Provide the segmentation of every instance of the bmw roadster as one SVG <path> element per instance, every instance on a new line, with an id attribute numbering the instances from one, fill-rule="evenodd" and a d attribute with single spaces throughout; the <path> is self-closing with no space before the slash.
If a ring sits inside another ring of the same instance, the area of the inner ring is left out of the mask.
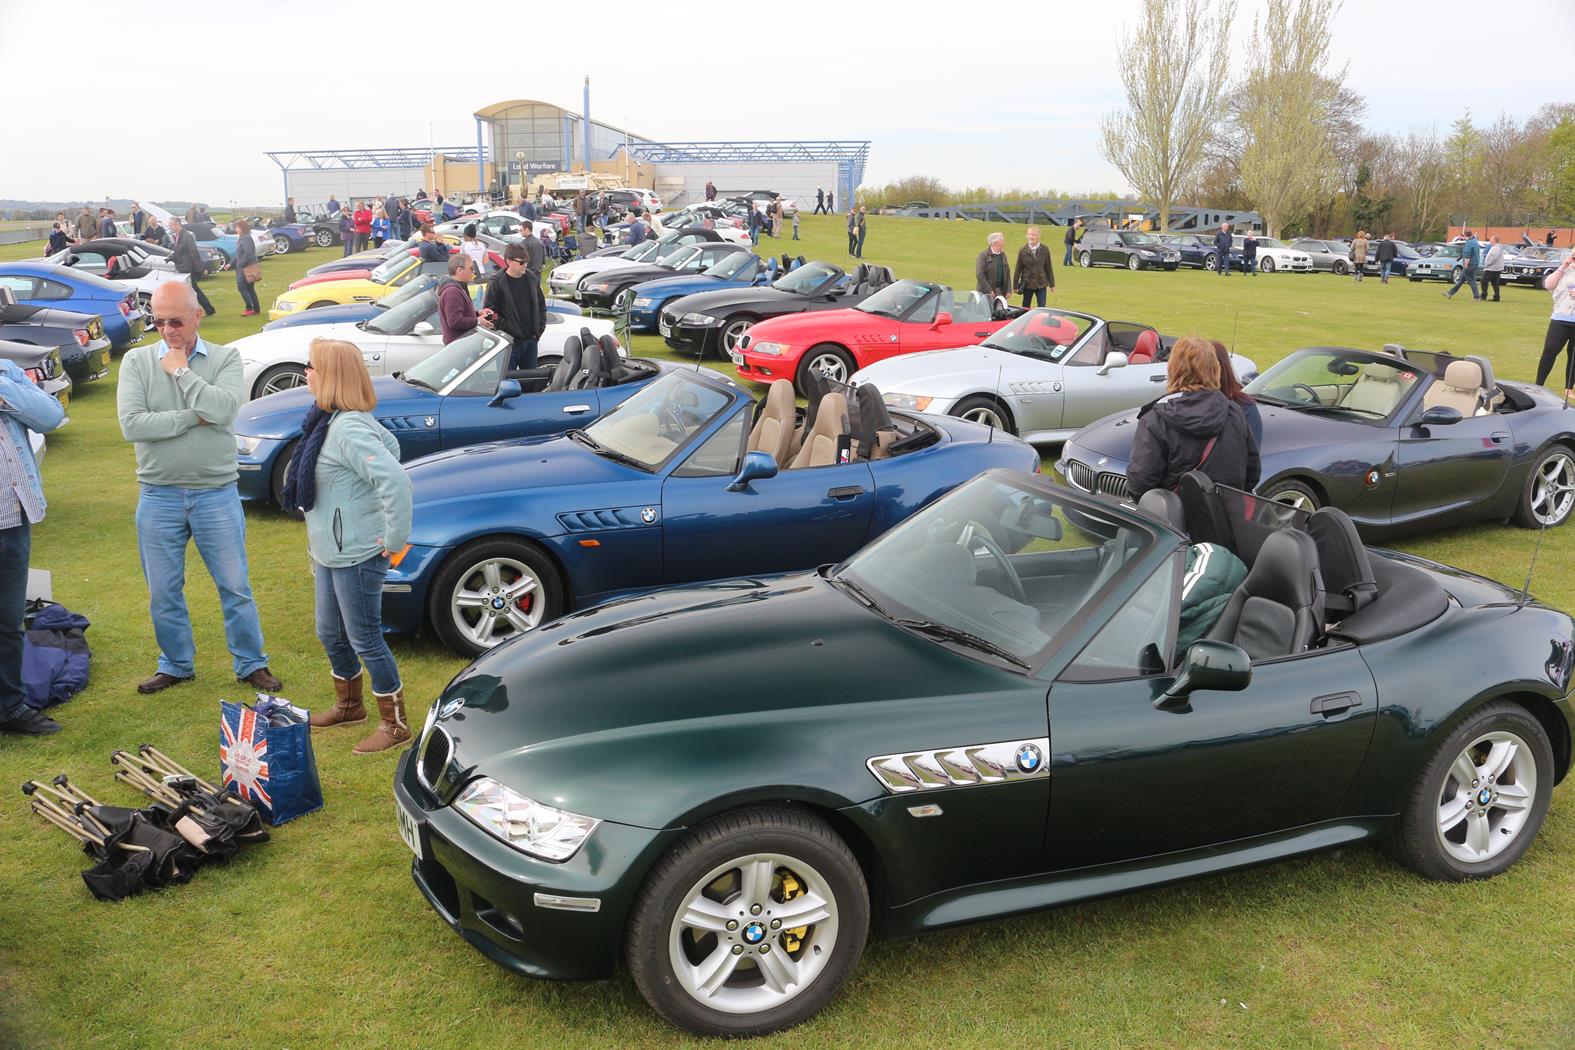
<path id="1" fill-rule="evenodd" d="M 908 934 L 1031 911 L 1369 841 L 1387 844 L 1401 862 L 1428 879 L 1458 881 L 1498 876 L 1534 845 L 1553 791 L 1571 767 L 1572 619 L 1491 581 L 1433 563 L 1362 547 L 1338 510 L 1312 514 L 1195 482 L 1185 510 L 1176 494 L 1156 491 L 1140 508 L 1114 506 L 1020 471 L 989 471 L 914 515 L 837 567 L 670 590 L 570 616 L 477 659 L 439 695 L 394 780 L 399 831 L 413 852 L 413 880 L 443 920 L 492 961 L 532 977 L 605 978 L 622 958 L 638 988 L 661 1015 L 698 1034 L 741 1036 L 777 1031 L 814 1015 L 844 987 L 871 933 Z M 1187 608 L 1189 544 L 1203 536 L 1246 566 L 1206 636 L 1177 652 L 1178 620 Z M 718 650 L 748 671 L 747 682 L 715 671 Z"/>

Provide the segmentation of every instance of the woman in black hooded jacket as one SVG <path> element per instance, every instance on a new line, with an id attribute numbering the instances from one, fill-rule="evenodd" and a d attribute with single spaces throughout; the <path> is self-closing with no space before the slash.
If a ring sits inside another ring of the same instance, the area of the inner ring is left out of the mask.
<path id="1" fill-rule="evenodd" d="M 1148 489 L 1175 489 L 1182 474 L 1199 469 L 1219 484 L 1250 491 L 1260 478 L 1259 452 L 1242 411 L 1220 391 L 1219 365 L 1213 346 L 1206 340 L 1189 337 L 1176 341 L 1168 358 L 1168 394 L 1140 411 L 1127 474 L 1129 497 L 1135 501 Z"/>

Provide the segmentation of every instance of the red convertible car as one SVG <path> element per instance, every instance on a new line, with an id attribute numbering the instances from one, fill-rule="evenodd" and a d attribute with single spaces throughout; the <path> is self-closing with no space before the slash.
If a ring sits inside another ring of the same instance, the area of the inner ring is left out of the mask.
<path id="1" fill-rule="evenodd" d="M 977 291 L 958 299 L 950 288 L 938 283 L 905 279 L 896 282 L 852 308 L 780 316 L 759 322 L 740 340 L 740 349 L 729 352 L 740 377 L 764 383 L 790 377 L 801 394 L 806 393 L 809 375 L 819 372 L 841 383 L 859 369 L 895 355 L 973 345 L 996 332 L 1023 311 L 991 300 Z"/>

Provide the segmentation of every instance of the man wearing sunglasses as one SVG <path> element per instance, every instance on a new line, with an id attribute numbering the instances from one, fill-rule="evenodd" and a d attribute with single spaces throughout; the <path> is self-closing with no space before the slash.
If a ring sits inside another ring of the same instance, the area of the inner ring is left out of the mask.
<path id="1" fill-rule="evenodd" d="M 164 338 L 158 343 L 136 347 L 124 356 L 117 392 L 118 415 L 124 437 L 134 443 L 140 491 L 136 521 L 141 562 L 150 594 L 150 611 L 160 652 L 155 673 L 136 688 L 143 694 L 155 693 L 195 678 L 195 645 L 184 593 L 186 546 L 193 540 L 217 588 L 221 603 L 225 633 L 236 679 L 266 693 L 276 693 L 283 685 L 269 670 L 257 608 L 249 585 L 244 517 L 237 491 L 237 454 L 232 425 L 243 401 L 241 356 L 232 347 L 204 342 L 197 332 L 204 315 L 191 287 L 168 282 L 157 287 L 152 298 L 154 324 Z"/>

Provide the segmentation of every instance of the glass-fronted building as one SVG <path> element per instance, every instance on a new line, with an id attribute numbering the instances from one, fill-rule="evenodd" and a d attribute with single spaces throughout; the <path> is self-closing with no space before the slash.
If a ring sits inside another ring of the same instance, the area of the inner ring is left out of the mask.
<path id="1" fill-rule="evenodd" d="M 511 100 L 490 105 L 475 113 L 488 154 L 494 160 L 500 178 L 506 170 L 508 182 L 521 183 L 529 176 L 559 171 L 571 171 L 586 167 L 583 116 L 549 103 L 533 100 Z M 591 123 L 590 162 L 607 161 L 625 144 L 648 144 L 649 140 L 592 119 Z"/>

